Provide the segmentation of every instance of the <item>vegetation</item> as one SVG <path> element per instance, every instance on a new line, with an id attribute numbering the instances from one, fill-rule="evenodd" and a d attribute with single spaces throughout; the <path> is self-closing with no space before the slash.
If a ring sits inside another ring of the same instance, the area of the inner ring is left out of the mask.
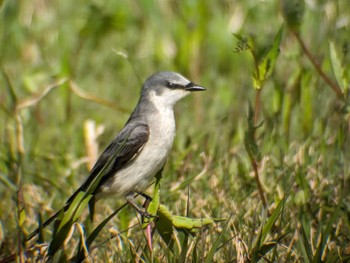
<path id="1" fill-rule="evenodd" d="M 350 67 L 349 37 L 350 7 L 347 0 L 321 1 L 282 0 L 278 1 L 173 1 L 102 1 L 45 1 L 41 0 L 23 1 L 0 0 L 0 121 L 0 262 L 47 260 L 47 254 L 54 251 L 53 261 L 60 262 L 85 258 L 88 262 L 344 262 L 350 259 L 350 109 L 349 91 Z M 98 202 L 93 223 L 89 220 L 85 196 L 79 196 L 78 205 L 61 217 L 61 223 L 41 230 L 39 237 L 26 242 L 26 237 L 42 222 L 64 206 L 66 200 L 83 181 L 100 152 L 122 127 L 137 101 L 141 83 L 154 72 L 165 70 L 177 71 L 208 88 L 205 93 L 195 94 L 176 104 L 177 134 L 172 151 L 160 180 L 146 191 L 157 201 L 150 204 L 150 209 L 158 213 L 159 221 L 154 220 L 147 226 L 129 205 L 119 210 L 125 200 L 110 199 Z M 70 227 L 65 229 L 63 224 L 70 220 Z"/>

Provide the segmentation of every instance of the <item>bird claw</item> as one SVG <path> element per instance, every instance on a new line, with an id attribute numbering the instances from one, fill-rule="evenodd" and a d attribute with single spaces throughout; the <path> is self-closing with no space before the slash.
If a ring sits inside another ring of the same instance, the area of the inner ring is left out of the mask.
<path id="1" fill-rule="evenodd" d="M 145 208 L 141 208 L 137 206 L 134 206 L 132 203 L 132 205 L 135 209 L 141 216 L 142 218 L 151 219 L 158 219 L 158 215 L 154 215 L 145 210 Z"/>
<path id="2" fill-rule="evenodd" d="M 140 213 L 141 216 L 148 219 L 157 219 L 159 218 L 158 215 L 154 215 L 149 213 L 150 212 L 144 211 Z"/>
<path id="3" fill-rule="evenodd" d="M 142 195 L 146 198 L 146 200 L 143 207 L 141 208 L 136 204 L 134 199 L 133 195 L 128 195 L 126 199 L 129 204 L 134 207 L 135 210 L 140 214 L 142 218 L 153 219 L 151 218 L 155 218 L 159 217 L 157 215 L 153 215 L 151 214 L 146 210 L 148 206 L 151 199 L 148 195 L 147 198 L 145 194 Z"/>

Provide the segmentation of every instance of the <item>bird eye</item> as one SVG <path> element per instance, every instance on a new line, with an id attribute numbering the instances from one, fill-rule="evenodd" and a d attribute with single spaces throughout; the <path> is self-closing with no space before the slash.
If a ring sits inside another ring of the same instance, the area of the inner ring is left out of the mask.
<path id="1" fill-rule="evenodd" d="M 174 89 L 181 88 L 181 85 L 178 84 L 173 82 L 168 81 L 168 83 L 167 83 L 169 88 Z"/>

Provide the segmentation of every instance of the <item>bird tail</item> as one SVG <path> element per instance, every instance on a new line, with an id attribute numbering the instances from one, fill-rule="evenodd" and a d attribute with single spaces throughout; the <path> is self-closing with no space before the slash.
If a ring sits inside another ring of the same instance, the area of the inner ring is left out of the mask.
<path id="1" fill-rule="evenodd" d="M 69 206 L 74 199 L 77 194 L 79 193 L 80 189 L 80 187 L 67 201 L 64 207 L 58 211 L 48 219 L 34 231 L 30 234 L 27 236 L 26 240 L 28 241 L 30 240 L 37 235 L 38 235 L 41 230 L 45 228 L 53 222 L 58 216 L 62 211 L 64 212 L 68 210 Z"/>
<path id="2" fill-rule="evenodd" d="M 28 241 L 32 239 L 34 237 L 39 234 L 41 230 L 45 228 L 53 222 L 58 216 L 61 212 L 65 210 L 66 206 L 65 207 L 61 209 L 48 219 L 40 226 L 34 231 L 26 237 L 26 241 Z"/>
<path id="3" fill-rule="evenodd" d="M 45 228 L 53 222 L 58 216 L 62 211 L 65 212 L 67 211 L 70 205 L 73 201 L 79 192 L 83 191 L 83 185 L 75 192 L 69 197 L 64 207 L 58 211 L 48 219 L 34 231 L 30 234 L 27 236 L 26 240 L 28 241 L 32 239 L 34 237 L 39 234 L 41 230 Z M 90 217 L 92 222 L 94 211 L 95 197 L 93 196 L 89 203 Z"/>

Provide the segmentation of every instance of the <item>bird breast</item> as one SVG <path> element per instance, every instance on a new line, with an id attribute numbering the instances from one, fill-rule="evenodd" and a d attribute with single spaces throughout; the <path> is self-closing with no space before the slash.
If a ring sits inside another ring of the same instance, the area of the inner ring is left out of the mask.
<path id="1" fill-rule="evenodd" d="M 149 129 L 149 139 L 141 150 L 133 160 L 124 168 L 120 170 L 105 184 L 101 188 L 98 198 L 111 195 L 125 196 L 134 191 L 143 191 L 150 183 L 154 176 L 164 165 L 172 145 L 175 134 L 175 123 L 173 110 L 164 108 L 163 111 L 157 111 L 150 115 L 147 121 Z"/>

